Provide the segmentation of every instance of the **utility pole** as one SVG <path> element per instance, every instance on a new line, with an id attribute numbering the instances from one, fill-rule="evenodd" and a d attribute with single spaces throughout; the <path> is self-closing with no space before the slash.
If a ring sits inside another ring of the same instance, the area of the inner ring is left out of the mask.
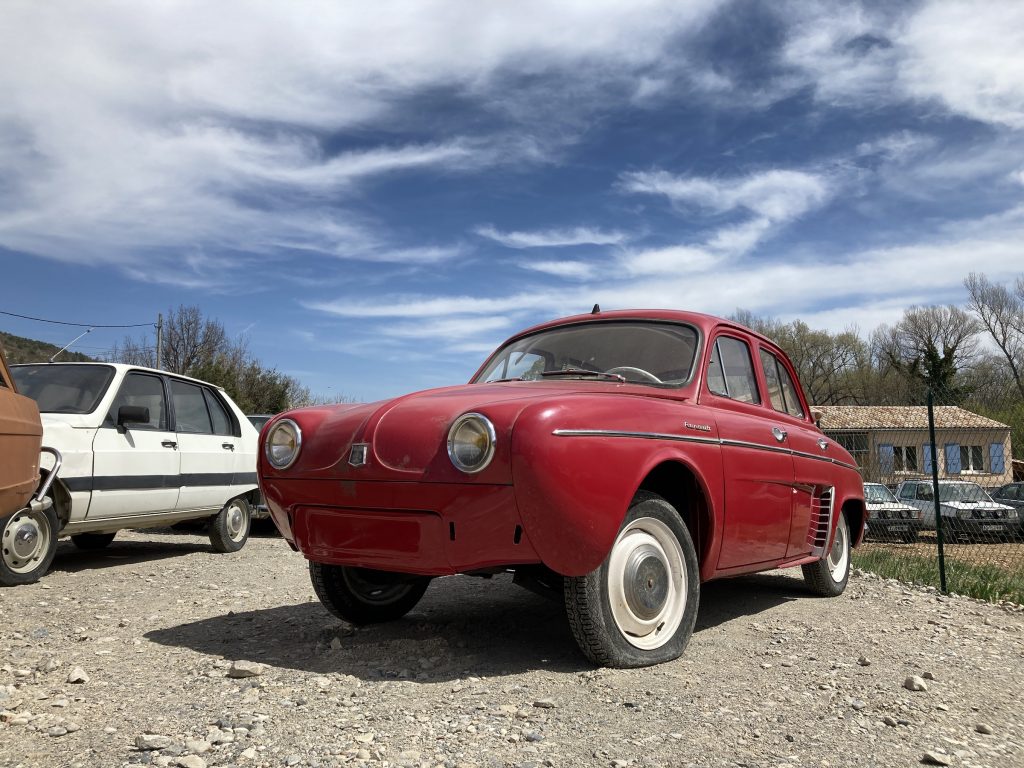
<path id="1" fill-rule="evenodd" d="M 162 354 L 162 334 L 163 324 L 162 313 L 158 313 L 158 320 L 156 326 L 157 331 L 156 336 L 156 368 L 161 370 Z"/>

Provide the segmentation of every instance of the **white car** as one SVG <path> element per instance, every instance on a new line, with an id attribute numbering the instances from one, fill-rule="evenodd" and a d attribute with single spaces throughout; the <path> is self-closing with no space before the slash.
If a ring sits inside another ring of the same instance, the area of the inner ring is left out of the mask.
<path id="1" fill-rule="evenodd" d="M 873 538 L 889 541 L 899 540 L 905 543 L 914 543 L 922 526 L 923 513 L 921 509 L 899 501 L 887 487 L 880 483 L 864 483 L 865 503 L 868 511 L 867 534 Z"/>
<path id="2" fill-rule="evenodd" d="M 944 531 L 949 533 L 951 538 L 963 537 L 968 538 L 981 536 L 987 538 L 1015 535 L 1020 527 L 1017 510 L 1012 507 L 995 502 L 981 486 L 974 482 L 942 480 L 938 482 L 939 499 Z M 923 527 L 932 529 L 936 527 L 935 503 L 932 482 L 928 480 L 900 482 L 896 494 L 899 500 L 920 509 L 923 514 Z"/>
<path id="3" fill-rule="evenodd" d="M 57 514 L 57 530 L 34 531 L 38 551 L 32 555 L 40 563 L 37 579 L 47 568 L 58 537 L 69 536 L 80 549 L 98 549 L 109 545 L 119 529 L 163 526 L 186 520 L 209 518 L 209 536 L 215 551 L 238 551 L 248 539 L 252 508 L 258 493 L 256 475 L 257 431 L 223 389 L 208 383 L 162 371 L 121 364 L 81 363 L 53 363 L 10 366 L 19 391 L 37 401 L 42 419 L 45 443 L 60 450 L 64 464 L 50 491 Z"/>

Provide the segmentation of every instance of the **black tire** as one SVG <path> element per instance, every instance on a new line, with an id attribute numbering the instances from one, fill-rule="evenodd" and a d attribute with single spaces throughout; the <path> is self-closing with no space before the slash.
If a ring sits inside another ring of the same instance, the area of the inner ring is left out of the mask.
<path id="1" fill-rule="evenodd" d="M 83 550 L 100 550 L 105 548 L 113 541 L 117 534 L 117 532 L 109 533 L 87 533 L 72 535 L 71 540 L 76 547 Z"/>
<path id="2" fill-rule="evenodd" d="M 0 586 L 14 586 L 33 583 L 47 573 L 51 565 L 56 551 L 59 526 L 55 510 L 52 505 L 44 510 L 38 511 L 27 508 L 20 510 L 4 520 L 0 526 Z"/>
<path id="3" fill-rule="evenodd" d="M 238 551 L 244 546 L 248 538 L 251 525 L 251 512 L 248 502 L 243 498 L 236 498 L 229 501 L 217 515 L 210 519 L 209 536 L 213 548 L 216 552 L 225 553 Z"/>
<path id="4" fill-rule="evenodd" d="M 431 577 L 320 563 L 310 561 L 309 566 L 310 577 L 315 593 L 327 610 L 339 619 L 354 625 L 366 625 L 396 620 L 404 616 L 418 604 L 430 583 Z"/>
<path id="5" fill-rule="evenodd" d="M 848 583 L 850 572 L 850 532 L 844 511 L 840 513 L 832 549 L 816 562 L 802 566 L 803 576 L 811 591 L 817 595 L 825 597 L 836 597 L 843 593 Z"/>
<path id="6" fill-rule="evenodd" d="M 699 564 L 693 542 L 685 522 L 673 506 L 656 494 L 641 491 L 632 501 L 615 542 L 600 567 L 583 576 L 563 579 L 564 600 L 570 629 L 583 654 L 595 664 L 612 667 L 631 668 L 648 666 L 676 659 L 683 653 L 692 634 L 699 606 L 700 589 Z M 613 609 L 612 590 L 621 594 Z M 636 630 L 630 633 L 628 623 Z"/>

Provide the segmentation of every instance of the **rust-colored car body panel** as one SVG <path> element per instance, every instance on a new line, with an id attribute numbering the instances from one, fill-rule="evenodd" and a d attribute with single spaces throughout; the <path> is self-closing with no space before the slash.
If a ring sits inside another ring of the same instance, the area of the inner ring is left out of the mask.
<path id="1" fill-rule="evenodd" d="M 860 544 L 864 511 L 862 482 L 851 455 L 817 430 L 801 392 L 802 418 L 714 395 L 705 383 L 711 345 L 720 334 L 739 338 L 755 349 L 771 351 L 797 379 L 784 353 L 771 341 L 743 327 L 708 315 L 664 310 L 638 310 L 571 317 L 540 325 L 513 336 L 508 342 L 557 326 L 630 320 L 683 323 L 697 330 L 699 339 L 693 374 L 682 387 L 662 388 L 605 380 L 541 380 L 480 383 L 424 391 L 380 403 L 303 408 L 279 415 L 263 429 L 263 440 L 279 418 L 292 419 L 302 430 L 302 448 L 293 465 L 275 470 L 260 451 L 258 475 L 273 520 L 287 541 L 312 561 L 426 575 L 439 575 L 541 563 L 561 575 L 576 576 L 591 572 L 607 557 L 632 498 L 652 474 L 668 467 L 687 474 L 700 498 L 695 525 L 701 580 L 814 562 L 830 549 L 840 509 L 847 509 L 853 545 Z M 485 415 L 496 427 L 495 457 L 483 471 L 468 475 L 456 469 L 447 455 L 446 436 L 454 420 L 469 411 Z M 348 461 L 352 444 L 368 445 L 368 463 L 353 467 Z M 772 427 L 786 431 L 785 446 L 773 442 Z M 759 387 L 766 392 L 763 370 L 754 364 Z M 831 489 L 829 509 L 824 509 L 823 488 Z"/>
<path id="2" fill-rule="evenodd" d="M 35 401 L 18 393 L 8 368 L 2 346 L 0 346 L 0 522 L 26 505 L 39 484 L 39 468 L 42 428 L 39 412 Z"/>

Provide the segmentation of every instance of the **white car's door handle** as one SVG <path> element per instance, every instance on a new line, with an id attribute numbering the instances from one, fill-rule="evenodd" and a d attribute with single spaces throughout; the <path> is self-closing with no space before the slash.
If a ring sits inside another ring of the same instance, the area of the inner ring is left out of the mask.
<path id="1" fill-rule="evenodd" d="M 234 444 L 225 442 L 226 443 L 222 443 L 222 448 L 226 450 L 229 450 L 234 451 Z"/>
<path id="2" fill-rule="evenodd" d="M 165 440 L 161 442 L 162 447 L 176 449 L 177 447 L 177 442 L 169 440 Z"/>

